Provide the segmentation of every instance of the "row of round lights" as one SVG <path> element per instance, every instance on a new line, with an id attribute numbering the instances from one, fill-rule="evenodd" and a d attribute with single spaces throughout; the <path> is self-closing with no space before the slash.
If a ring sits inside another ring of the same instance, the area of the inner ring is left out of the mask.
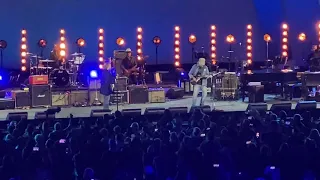
<path id="1" fill-rule="evenodd" d="M 174 65 L 177 67 L 181 66 L 180 65 L 180 28 L 179 26 L 175 26 L 174 29 L 175 33 L 174 34 Z"/>
<path id="2" fill-rule="evenodd" d="M 104 29 L 100 28 L 98 31 L 99 36 L 98 37 L 98 50 L 99 68 L 101 69 L 103 68 L 104 58 Z"/>
<path id="3" fill-rule="evenodd" d="M 213 25 L 211 27 L 211 34 L 210 36 L 211 38 L 210 42 L 211 46 L 211 56 L 212 64 L 215 65 L 217 61 L 216 60 L 216 27 L 217 26 Z"/>
<path id="4" fill-rule="evenodd" d="M 26 66 L 27 62 L 26 60 L 27 52 L 27 32 L 24 28 L 21 32 L 22 36 L 21 41 L 21 65 L 22 63 L 21 67 L 21 71 L 23 71 L 23 72 L 27 70 Z"/>
<path id="5" fill-rule="evenodd" d="M 250 25 L 247 25 L 247 41 L 246 43 L 247 47 L 246 45 L 247 49 L 246 47 L 247 51 L 247 63 L 248 65 L 252 64 L 252 55 L 253 57 L 252 52 L 253 52 L 252 49 L 252 36 L 253 36 L 252 32 L 253 34 L 252 29 L 252 25 L 248 24 Z"/>
<path id="6" fill-rule="evenodd" d="M 66 58 L 66 42 L 65 31 L 66 30 L 62 29 L 60 31 L 60 43 L 59 48 L 60 52 L 59 52 L 61 60 L 64 62 L 65 62 Z"/>
<path id="7" fill-rule="evenodd" d="M 282 57 L 286 57 L 284 58 L 288 57 L 288 31 L 289 29 L 288 24 L 284 23 L 283 25 L 282 23 Z"/>
<path id="8" fill-rule="evenodd" d="M 140 60 L 141 60 L 143 56 L 142 49 L 142 33 L 143 31 L 141 27 L 138 27 L 137 30 L 137 42 L 136 46 L 137 54 L 137 59 Z"/>

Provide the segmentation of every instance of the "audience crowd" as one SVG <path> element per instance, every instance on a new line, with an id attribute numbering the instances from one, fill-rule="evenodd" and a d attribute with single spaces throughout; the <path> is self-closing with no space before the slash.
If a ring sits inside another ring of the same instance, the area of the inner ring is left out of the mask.
<path id="1" fill-rule="evenodd" d="M 20 120 L 8 122 L 7 128 L 4 132 L 3 139 L 0 143 L 0 155 L 2 162 L 0 169 L 0 180 L 10 180 L 118 180 L 226 180 L 281 179 L 288 180 L 317 179 L 320 175 L 320 138 L 318 121 L 308 111 L 298 114 L 293 114 L 290 118 L 284 110 L 277 113 L 252 111 L 227 113 L 221 112 L 204 113 L 199 109 L 195 109 L 190 115 L 174 114 L 167 109 L 160 118 L 143 116 L 132 117 L 123 115 L 118 111 L 113 115 L 106 115 L 102 118 L 78 119 L 70 117 L 70 122 L 54 120 L 34 121 Z"/>

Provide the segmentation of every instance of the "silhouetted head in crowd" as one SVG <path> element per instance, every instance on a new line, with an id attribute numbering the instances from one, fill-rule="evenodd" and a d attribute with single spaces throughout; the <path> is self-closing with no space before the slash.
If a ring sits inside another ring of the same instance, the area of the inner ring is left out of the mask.
<path id="1" fill-rule="evenodd" d="M 114 114 L 115 118 L 121 118 L 122 117 L 122 113 L 120 111 L 116 111 Z"/>
<path id="2" fill-rule="evenodd" d="M 132 123 L 130 127 L 131 127 L 132 134 L 133 133 L 137 133 L 139 130 L 139 124 L 137 122 L 133 122 L 135 123 Z"/>
<path id="3" fill-rule="evenodd" d="M 86 168 L 84 171 L 83 176 L 83 180 L 90 180 L 94 179 L 94 173 L 93 169 L 89 168 Z"/>

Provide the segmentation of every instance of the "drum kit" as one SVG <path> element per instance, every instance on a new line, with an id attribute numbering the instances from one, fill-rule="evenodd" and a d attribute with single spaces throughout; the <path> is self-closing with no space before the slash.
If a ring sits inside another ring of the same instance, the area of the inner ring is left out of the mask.
<path id="1" fill-rule="evenodd" d="M 78 77 L 79 75 L 79 69 L 80 65 L 84 62 L 85 56 L 84 54 L 80 53 L 73 53 L 75 54 L 71 54 L 71 59 L 66 61 L 65 63 L 60 63 L 60 61 L 45 59 L 41 57 L 36 55 L 30 54 L 30 74 L 33 75 L 48 75 L 49 77 L 50 82 L 54 85 L 58 87 L 74 86 L 79 85 Z"/>

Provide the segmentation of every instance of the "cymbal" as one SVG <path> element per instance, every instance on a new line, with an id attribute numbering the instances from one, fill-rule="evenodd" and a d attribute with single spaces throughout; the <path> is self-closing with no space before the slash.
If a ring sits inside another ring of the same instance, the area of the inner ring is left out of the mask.
<path id="1" fill-rule="evenodd" d="M 38 66 L 40 67 L 34 66 L 29 69 L 52 69 L 52 67 L 46 67 L 40 66 L 42 67 Z"/>
<path id="2" fill-rule="evenodd" d="M 71 54 L 71 56 L 76 56 L 83 55 L 83 53 L 75 53 Z"/>
<path id="3" fill-rule="evenodd" d="M 54 60 L 50 60 L 46 59 L 48 60 L 39 60 L 39 62 L 54 62 Z"/>
<path id="4" fill-rule="evenodd" d="M 35 55 L 29 57 L 33 58 L 42 58 L 42 57 Z"/>

